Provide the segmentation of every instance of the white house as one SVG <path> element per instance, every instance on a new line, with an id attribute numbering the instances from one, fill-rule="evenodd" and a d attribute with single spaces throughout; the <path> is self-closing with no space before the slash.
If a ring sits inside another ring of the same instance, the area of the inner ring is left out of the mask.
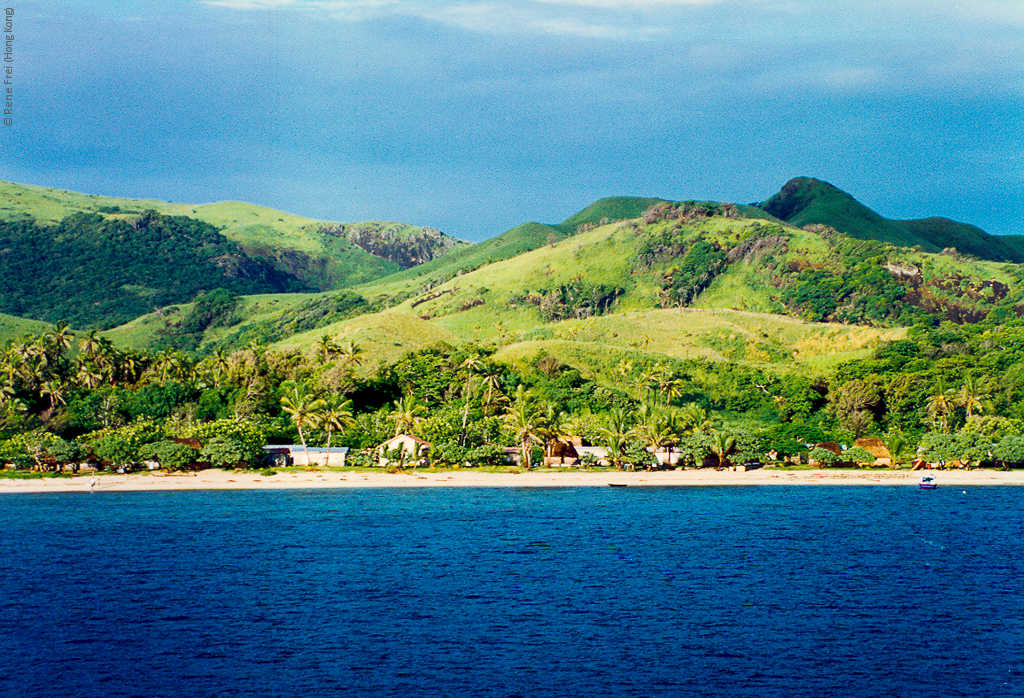
<path id="1" fill-rule="evenodd" d="M 408 434 L 400 434 L 377 446 L 380 467 L 384 467 L 388 465 L 388 460 L 386 456 L 387 451 L 400 450 L 407 455 L 410 462 L 414 461 L 421 462 L 425 459 L 427 452 L 430 448 L 431 444 L 423 440 Z"/>
<path id="2" fill-rule="evenodd" d="M 306 454 L 307 449 L 300 444 L 292 444 L 288 445 L 268 445 L 263 448 L 276 467 L 293 466 L 341 467 L 345 465 L 349 447 L 333 447 L 329 449 L 322 447 L 308 447 L 308 461 Z"/>

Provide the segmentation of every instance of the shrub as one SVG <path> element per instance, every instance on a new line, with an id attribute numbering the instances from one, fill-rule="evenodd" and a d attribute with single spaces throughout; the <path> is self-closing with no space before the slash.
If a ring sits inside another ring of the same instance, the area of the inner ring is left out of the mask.
<path id="1" fill-rule="evenodd" d="M 201 451 L 201 457 L 213 467 L 220 468 L 234 468 L 251 464 L 257 461 L 262 452 L 254 452 L 252 448 L 237 440 L 224 437 L 215 437 L 205 444 Z"/>
<path id="2" fill-rule="evenodd" d="M 139 450 L 139 457 L 143 460 L 155 460 L 164 468 L 170 471 L 177 471 L 184 470 L 195 464 L 199 454 L 196 450 L 189 446 L 171 441 L 161 441 L 144 445 Z"/>
<path id="3" fill-rule="evenodd" d="M 831 451 L 817 446 L 816 448 L 812 449 L 808 455 L 808 459 L 820 464 L 828 466 L 833 465 L 839 461 L 841 458 Z"/>
<path id="4" fill-rule="evenodd" d="M 1024 437 L 1010 435 L 1002 438 L 995 446 L 993 454 L 996 459 L 1004 464 L 1011 463 L 1020 463 L 1024 462 Z"/>
<path id="5" fill-rule="evenodd" d="M 506 464 L 506 458 L 504 449 L 499 445 L 489 444 L 470 449 L 466 452 L 465 457 L 466 461 L 475 466 L 484 467 L 498 467 Z"/>
<path id="6" fill-rule="evenodd" d="M 876 459 L 874 455 L 865 448 L 855 446 L 845 451 L 843 455 L 845 460 L 860 464 L 873 465 Z"/>

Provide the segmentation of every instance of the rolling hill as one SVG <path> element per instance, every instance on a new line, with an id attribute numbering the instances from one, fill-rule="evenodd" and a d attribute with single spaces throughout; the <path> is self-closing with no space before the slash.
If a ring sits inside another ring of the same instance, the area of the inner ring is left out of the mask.
<path id="1" fill-rule="evenodd" d="M 330 290 L 378 278 L 468 246 L 431 228 L 380 222 L 345 224 L 312 220 L 254 205 L 235 202 L 195 205 L 94 196 L 47 188 L 0 182 L 0 312 L 53 322 L 64 319 L 80 327 L 110 328 L 156 308 L 191 301 L 198 292 L 219 287 L 241 294 Z"/>
<path id="2" fill-rule="evenodd" d="M 823 181 L 806 177 L 798 177 L 787 182 L 780 191 L 767 200 L 756 205 L 774 217 L 798 227 L 815 224 L 829 226 L 850 237 L 865 240 L 876 240 L 906 247 L 918 246 L 926 252 L 940 252 L 944 249 L 955 248 L 958 252 L 989 261 L 1024 263 L 1024 245 L 1015 238 L 990 235 L 976 226 L 937 217 L 914 220 L 893 220 L 885 218 L 860 203 L 849 194 Z"/>
<path id="3" fill-rule="evenodd" d="M 283 350 L 310 351 L 323 336 L 359 343 L 365 351 L 363 372 L 393 361 L 409 350 L 471 342 L 495 347 L 500 360 L 528 366 L 547 356 L 603 383 L 629 390 L 639 367 L 670 361 L 724 362 L 773 375 L 792 373 L 820 376 L 846 360 L 866 357 L 881 343 L 903 337 L 910 323 L 974 322 L 996 313 L 1019 315 L 1024 311 L 1024 297 L 1017 268 L 998 262 L 924 251 L 972 227 L 953 224 L 887 221 L 835 188 L 813 180 L 796 180 L 760 208 L 724 203 L 631 198 L 602 199 L 559 224 L 526 223 L 482 244 L 450 249 L 446 255 L 347 289 L 326 292 L 249 295 L 241 298 L 230 322 L 210 325 L 198 339 L 205 350 L 217 347 L 230 351 L 255 341 Z M 107 333 L 118 345 L 152 349 L 187 321 L 193 306 L 180 303 L 157 314 L 144 315 Z M 270 236 L 247 221 L 270 210 L 218 203 L 203 214 L 232 230 L 243 249 Z M 111 211 L 106 203 L 105 217 L 130 219 L 139 214 Z M 836 232 L 837 224 L 858 230 L 859 237 Z M 981 243 L 992 237 L 974 233 L 968 239 Z M 339 224 L 333 234 L 342 239 L 349 231 Z M 405 262 L 420 254 L 412 243 Z M 830 224 L 815 223 L 828 212 Z"/>
<path id="4" fill-rule="evenodd" d="M 184 216 L 215 226 L 223 236 L 240 247 L 243 254 L 263 261 L 282 273 L 294 276 L 306 287 L 321 290 L 337 289 L 385 276 L 412 265 L 444 255 L 468 245 L 433 229 L 390 222 L 338 223 L 311 219 L 252 204 L 232 201 L 202 204 L 189 204 L 99 196 L 37 186 L 0 182 L 0 221 L 34 223 L 41 227 L 53 227 L 73 213 L 97 214 L 109 219 L 128 219 L 149 210 L 169 216 Z"/>

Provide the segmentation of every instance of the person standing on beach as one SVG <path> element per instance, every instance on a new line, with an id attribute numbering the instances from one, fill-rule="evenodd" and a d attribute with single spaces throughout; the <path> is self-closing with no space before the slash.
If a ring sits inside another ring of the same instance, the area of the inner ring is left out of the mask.
<path id="1" fill-rule="evenodd" d="M 98 480 L 96 476 L 92 476 L 89 483 L 90 487 L 90 492 L 94 492 L 95 490 L 96 485 L 98 484 Z"/>

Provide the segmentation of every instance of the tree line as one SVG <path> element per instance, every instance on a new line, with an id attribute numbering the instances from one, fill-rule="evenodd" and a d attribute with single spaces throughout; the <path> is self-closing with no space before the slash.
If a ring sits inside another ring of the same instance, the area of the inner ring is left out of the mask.
<path id="1" fill-rule="evenodd" d="M 560 441 L 573 436 L 605 449 L 607 462 L 615 468 L 655 468 L 652 451 L 674 450 L 681 466 L 727 465 L 764 460 L 766 453 L 806 461 L 816 444 L 832 441 L 850 446 L 862 435 L 881 438 L 899 463 L 921 458 L 933 462 L 1006 465 L 1024 461 L 1024 322 L 990 320 L 972 325 L 914 325 L 907 338 L 880 346 L 869 359 L 847 362 L 826 377 L 768 373 L 742 365 L 650 356 L 620 361 L 608 375 L 589 379 L 556 358 L 540 354 L 521 367 L 495 361 L 493 346 L 437 347 L 410 353 L 391 365 L 368 366 L 361 346 L 325 335 L 310 351 L 272 351 L 259 342 L 229 353 L 220 349 L 203 356 L 167 349 L 152 353 L 120 349 L 94 331 L 77 336 L 65 325 L 9 343 L 0 355 L 0 460 L 18 467 L 45 469 L 85 461 L 116 469 L 154 460 L 168 469 L 257 466 L 268 442 L 351 447 L 355 464 L 374 462 L 370 450 L 399 433 L 410 433 L 432 444 L 427 459 L 436 467 L 501 466 L 514 448 L 522 467 L 532 467 Z M 816 460 L 869 463 L 869 455 L 851 448 L 839 458 L 818 449 Z"/>

